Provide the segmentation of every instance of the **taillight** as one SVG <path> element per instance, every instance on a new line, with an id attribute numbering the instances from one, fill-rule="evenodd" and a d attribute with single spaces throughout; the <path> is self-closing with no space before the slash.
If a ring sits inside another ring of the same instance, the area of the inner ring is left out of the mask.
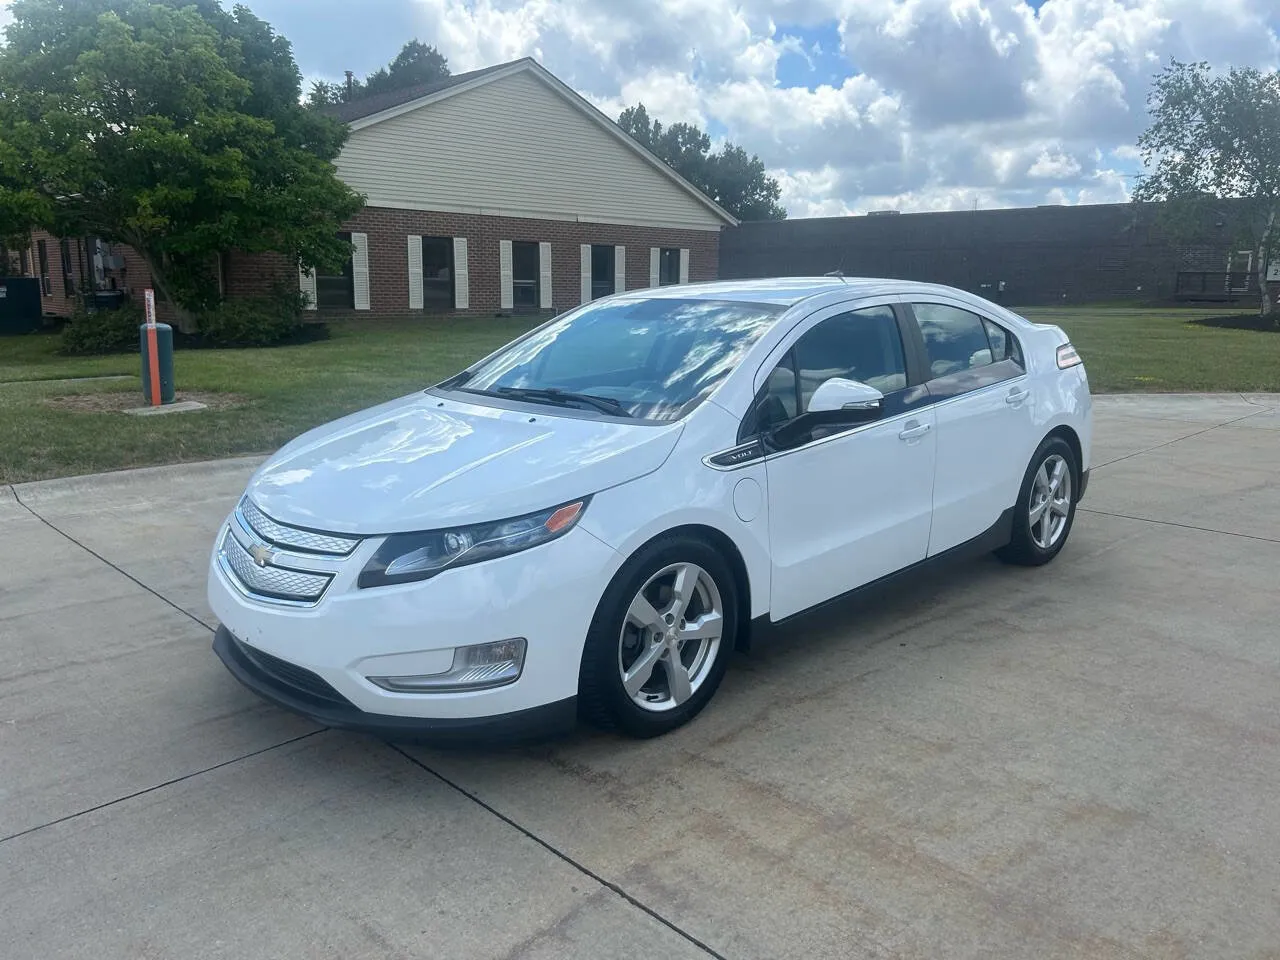
<path id="1" fill-rule="evenodd" d="M 1057 365 L 1059 369 L 1066 369 L 1081 364 L 1082 360 L 1074 346 L 1069 342 L 1058 347 L 1056 352 L 1057 360 Z"/>

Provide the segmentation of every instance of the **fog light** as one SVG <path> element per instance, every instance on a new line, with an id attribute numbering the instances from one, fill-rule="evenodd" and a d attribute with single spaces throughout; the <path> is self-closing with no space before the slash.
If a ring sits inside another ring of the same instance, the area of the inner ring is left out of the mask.
<path id="1" fill-rule="evenodd" d="M 391 677 L 368 677 L 371 682 L 390 691 L 408 693 L 436 693 L 486 690 L 515 682 L 521 674 L 527 643 L 522 637 L 496 642 L 455 648 L 451 669 L 445 672 L 427 675 Z"/>

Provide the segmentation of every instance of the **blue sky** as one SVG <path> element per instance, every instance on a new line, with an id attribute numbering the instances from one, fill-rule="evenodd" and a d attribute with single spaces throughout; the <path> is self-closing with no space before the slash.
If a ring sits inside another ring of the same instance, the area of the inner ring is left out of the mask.
<path id="1" fill-rule="evenodd" d="M 362 75 L 389 61 L 404 42 L 415 37 L 439 47 L 457 72 L 527 55 L 535 58 L 611 116 L 639 101 L 663 122 L 689 121 L 760 156 L 782 185 L 784 202 L 793 216 L 835 215 L 881 208 L 920 210 L 1125 200 L 1139 166 L 1134 144 L 1145 123 L 1145 100 L 1152 74 L 1171 58 L 1280 68 L 1280 0 L 629 0 L 247 0 L 250 7 L 290 39 L 305 77 L 339 80 L 345 68 Z"/>

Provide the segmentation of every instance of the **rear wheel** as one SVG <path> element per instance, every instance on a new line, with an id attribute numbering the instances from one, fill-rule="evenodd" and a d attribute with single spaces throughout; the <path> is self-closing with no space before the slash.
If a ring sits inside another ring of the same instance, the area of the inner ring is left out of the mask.
<path id="1" fill-rule="evenodd" d="M 696 715 L 711 698 L 724 675 L 737 627 L 737 586 L 731 570 L 716 550 L 697 538 L 676 536 L 651 543 L 625 564 L 603 595 L 587 637 L 580 674 L 579 706 L 585 719 L 596 725 L 638 737 L 655 737 L 678 727 Z"/>
<path id="2" fill-rule="evenodd" d="M 1042 443 L 1033 457 L 1023 481 L 1015 511 L 1011 542 L 996 553 L 1007 562 L 1028 566 L 1042 565 L 1053 559 L 1063 547 L 1072 527 L 1076 508 L 1075 492 L 1079 475 L 1079 466 L 1070 445 L 1060 437 L 1050 436 Z"/>

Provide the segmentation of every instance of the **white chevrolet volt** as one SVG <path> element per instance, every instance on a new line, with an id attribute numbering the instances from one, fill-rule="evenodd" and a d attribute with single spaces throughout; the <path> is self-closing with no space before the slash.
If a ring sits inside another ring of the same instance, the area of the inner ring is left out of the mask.
<path id="1" fill-rule="evenodd" d="M 561 315 L 435 386 L 320 427 L 287 444 L 258 469 L 213 544 L 209 600 L 221 623 L 213 647 L 231 672 L 257 694 L 321 723 L 400 739 L 533 736 L 569 727 L 578 717 L 640 738 L 668 732 L 703 710 L 754 622 L 778 622 L 922 564 L 977 549 L 1023 565 L 1044 564 L 1062 550 L 1090 473 L 1091 403 L 1084 367 L 1065 333 L 953 288 L 905 282 L 834 277 L 681 285 L 612 295 Z"/>

